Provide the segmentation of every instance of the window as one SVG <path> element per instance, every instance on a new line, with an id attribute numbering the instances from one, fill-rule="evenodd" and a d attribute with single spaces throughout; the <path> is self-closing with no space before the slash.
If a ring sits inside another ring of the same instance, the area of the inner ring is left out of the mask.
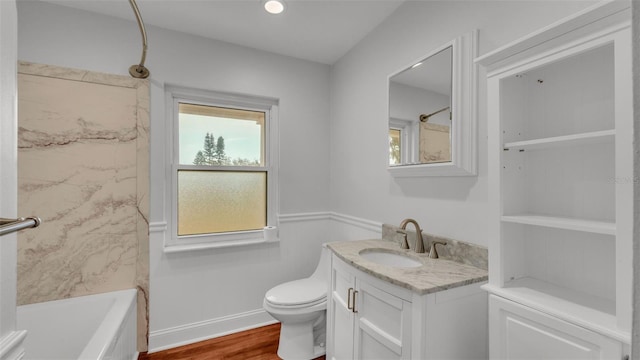
<path id="1" fill-rule="evenodd" d="M 391 166 L 411 164 L 417 160 L 417 140 L 415 134 L 418 134 L 417 127 L 419 127 L 419 123 L 401 119 L 393 118 L 389 118 L 389 165 Z"/>
<path id="2" fill-rule="evenodd" d="M 275 135 L 277 104 L 275 100 L 179 89 L 169 89 L 168 96 L 170 108 L 172 147 L 171 155 L 172 169 L 172 199 L 173 219 L 171 228 L 173 235 L 167 244 L 167 249 L 177 251 L 191 248 L 218 247 L 260 242 L 264 241 L 263 228 L 275 225 L 276 207 L 276 166 L 275 162 L 277 151 Z"/>
<path id="3" fill-rule="evenodd" d="M 389 128 L 389 154 L 390 158 L 389 161 L 390 165 L 401 165 L 401 130 L 397 129 Z"/>

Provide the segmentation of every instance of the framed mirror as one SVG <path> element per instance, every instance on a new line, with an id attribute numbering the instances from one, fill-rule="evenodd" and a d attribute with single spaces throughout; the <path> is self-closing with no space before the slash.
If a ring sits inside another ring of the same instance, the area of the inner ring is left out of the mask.
<path id="1" fill-rule="evenodd" d="M 472 62 L 477 54 L 477 30 L 463 35 L 442 46 L 390 76 L 388 80 L 389 110 L 389 172 L 395 177 L 438 176 L 471 176 L 476 175 L 477 120 L 476 99 L 477 76 L 476 65 Z"/>

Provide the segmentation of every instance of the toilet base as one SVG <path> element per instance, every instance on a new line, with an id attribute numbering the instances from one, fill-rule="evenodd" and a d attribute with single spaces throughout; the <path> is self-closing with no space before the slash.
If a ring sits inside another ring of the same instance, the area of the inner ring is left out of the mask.
<path id="1" fill-rule="evenodd" d="M 319 346 L 314 346 L 314 336 L 312 323 L 308 322 L 302 322 L 304 323 L 282 324 L 281 326 L 279 344 L 277 353 L 279 357 L 285 360 L 310 360 L 322 355 L 324 353 L 324 349 Z M 322 353 L 318 354 L 321 350 Z"/>
<path id="2" fill-rule="evenodd" d="M 285 360 L 307 360 L 314 359 L 326 354 L 325 340 L 326 328 L 324 311 L 315 322 L 281 323 L 279 344 L 277 353 L 279 357 Z"/>

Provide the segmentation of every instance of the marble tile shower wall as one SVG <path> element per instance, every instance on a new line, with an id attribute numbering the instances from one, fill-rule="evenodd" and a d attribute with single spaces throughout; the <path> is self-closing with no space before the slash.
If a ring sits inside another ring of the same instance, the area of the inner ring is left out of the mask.
<path id="1" fill-rule="evenodd" d="M 43 223 L 39 228 L 20 233 L 18 251 L 18 304 L 27 304 L 138 287 L 138 310 L 139 342 L 145 350 L 147 330 L 148 258 L 149 122 L 149 89 L 147 81 L 124 77 L 29 63 L 20 63 L 18 79 L 18 157 L 19 213 L 42 217 Z"/>

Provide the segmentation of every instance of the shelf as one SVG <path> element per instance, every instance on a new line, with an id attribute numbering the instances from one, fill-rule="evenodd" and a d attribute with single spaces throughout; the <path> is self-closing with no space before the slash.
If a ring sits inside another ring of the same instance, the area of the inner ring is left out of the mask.
<path id="1" fill-rule="evenodd" d="M 561 136 L 521 141 L 505 143 L 503 147 L 504 149 L 515 150 L 534 150 L 556 148 L 561 147 L 583 145 L 613 142 L 615 135 L 615 130 L 603 130 L 605 131 L 600 131 Z"/>
<path id="2" fill-rule="evenodd" d="M 516 223 L 569 230 L 579 231 L 609 235 L 616 235 L 616 224 L 613 222 L 608 222 L 569 218 L 536 215 L 530 214 L 524 214 L 520 215 L 501 216 L 501 220 L 504 222 Z"/>
<path id="3" fill-rule="evenodd" d="M 626 343 L 630 342 L 630 333 L 618 329 L 615 308 L 615 301 L 602 298 L 549 283 L 533 278 L 526 277 L 507 282 L 503 288 L 489 284 L 482 287 L 491 293 L 511 300 L 539 311 L 559 318 L 574 324 L 609 336 Z"/>

